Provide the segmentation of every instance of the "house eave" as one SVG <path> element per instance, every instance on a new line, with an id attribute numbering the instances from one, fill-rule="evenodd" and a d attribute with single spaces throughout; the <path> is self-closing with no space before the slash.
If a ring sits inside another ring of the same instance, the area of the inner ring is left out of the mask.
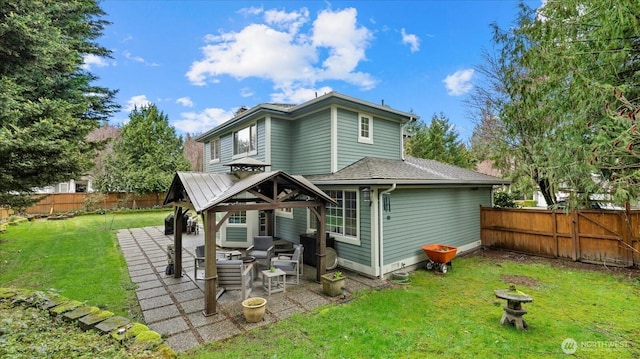
<path id="1" fill-rule="evenodd" d="M 390 185 L 395 184 L 400 185 L 423 186 L 431 186 L 435 187 L 442 186 L 469 187 L 490 187 L 500 185 L 508 185 L 509 181 L 476 181 L 470 180 L 462 181 L 452 180 L 448 181 L 438 180 L 399 179 L 352 179 L 350 180 L 317 180 L 311 181 L 317 186 L 337 186 L 374 185 Z"/>

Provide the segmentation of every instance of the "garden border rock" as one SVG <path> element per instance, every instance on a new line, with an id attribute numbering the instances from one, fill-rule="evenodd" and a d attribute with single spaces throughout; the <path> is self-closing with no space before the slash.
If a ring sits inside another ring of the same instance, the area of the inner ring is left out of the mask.
<path id="1" fill-rule="evenodd" d="M 80 328 L 86 331 L 92 329 L 102 335 L 108 334 L 119 344 L 123 345 L 131 340 L 136 345 L 156 346 L 155 351 L 158 358 L 175 358 L 176 354 L 164 341 L 159 333 L 148 329 L 146 325 L 139 323 L 134 323 L 128 318 L 117 316 L 110 312 L 101 310 L 96 307 L 92 307 L 80 302 L 71 300 L 55 294 L 21 289 L 0 287 L 0 301 L 8 302 L 14 307 L 21 305 L 38 308 L 49 313 L 52 317 L 61 316 L 68 322 L 75 323 Z"/>

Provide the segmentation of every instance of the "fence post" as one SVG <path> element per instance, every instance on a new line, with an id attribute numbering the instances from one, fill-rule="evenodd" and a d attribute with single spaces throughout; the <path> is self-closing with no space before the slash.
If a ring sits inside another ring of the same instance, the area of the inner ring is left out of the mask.
<path id="1" fill-rule="evenodd" d="M 578 210 L 574 209 L 572 211 L 572 243 L 573 241 L 572 259 L 577 262 L 581 256 L 580 254 L 579 237 L 579 219 Z"/>

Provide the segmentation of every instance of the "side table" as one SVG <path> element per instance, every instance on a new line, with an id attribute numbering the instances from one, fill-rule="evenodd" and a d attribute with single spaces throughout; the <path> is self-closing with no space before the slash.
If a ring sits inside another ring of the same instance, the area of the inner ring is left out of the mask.
<path id="1" fill-rule="evenodd" d="M 283 292 L 286 290 L 286 273 L 278 268 L 274 271 L 268 270 L 264 270 L 260 273 L 262 273 L 263 288 L 267 291 L 267 295 L 271 295 L 272 293 Z"/>

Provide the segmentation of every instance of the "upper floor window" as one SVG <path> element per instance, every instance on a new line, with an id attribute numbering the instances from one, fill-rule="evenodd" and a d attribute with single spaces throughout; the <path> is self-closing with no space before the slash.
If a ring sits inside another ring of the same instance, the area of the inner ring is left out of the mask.
<path id="1" fill-rule="evenodd" d="M 213 139 L 210 143 L 210 159 L 212 162 L 216 162 L 220 160 L 220 138 L 215 138 L 217 139 Z"/>
<path id="2" fill-rule="evenodd" d="M 255 154 L 257 150 L 257 126 L 253 124 L 238 131 L 233 134 L 234 155 L 245 154 Z"/>
<path id="3" fill-rule="evenodd" d="M 369 115 L 359 114 L 358 133 L 358 142 L 365 143 L 373 143 L 372 130 L 373 132 L 373 118 Z"/>

